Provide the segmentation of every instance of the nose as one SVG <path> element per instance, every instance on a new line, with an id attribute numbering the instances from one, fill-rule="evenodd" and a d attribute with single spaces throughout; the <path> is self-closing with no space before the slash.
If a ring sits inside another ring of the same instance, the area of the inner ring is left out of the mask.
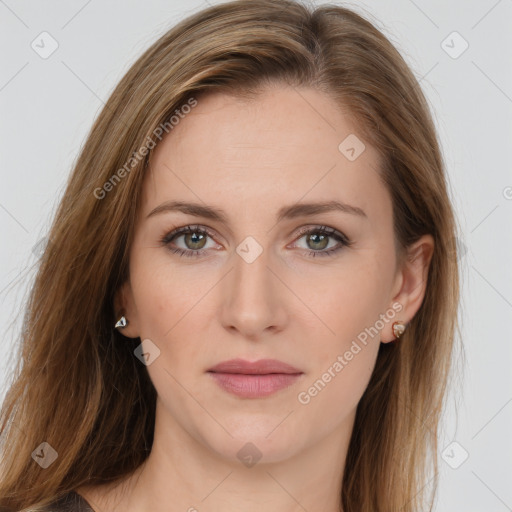
<path id="1" fill-rule="evenodd" d="M 267 333 L 280 331 L 284 328 L 287 317 L 284 304 L 285 294 L 289 292 L 277 276 L 277 272 L 269 267 L 269 250 L 264 250 L 255 260 L 249 263 L 236 252 L 233 256 L 233 268 L 224 281 L 223 288 L 221 319 L 222 324 L 227 330 L 238 333 L 243 337 L 254 340 L 259 339 Z"/>

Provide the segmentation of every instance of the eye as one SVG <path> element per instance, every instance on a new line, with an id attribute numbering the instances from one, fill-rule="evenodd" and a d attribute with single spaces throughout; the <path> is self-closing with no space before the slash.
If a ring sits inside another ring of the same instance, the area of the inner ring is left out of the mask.
<path id="1" fill-rule="evenodd" d="M 207 238 L 214 238 L 214 234 L 207 229 L 200 226 L 195 226 L 189 225 L 175 230 L 167 234 L 160 240 L 161 244 L 165 246 L 173 253 L 186 257 L 201 257 L 205 255 L 207 247 Z M 312 244 L 313 250 L 306 251 L 310 257 L 322 256 L 331 256 L 339 251 L 344 247 L 349 247 L 352 243 L 345 235 L 332 228 L 324 226 L 318 227 L 303 228 L 299 231 L 299 240 L 306 237 L 306 244 Z M 182 237 L 185 248 L 172 246 Z M 337 240 L 338 244 L 326 250 L 329 245 L 329 239 Z"/>
<path id="2" fill-rule="evenodd" d="M 338 252 L 345 246 L 348 247 L 353 243 L 345 235 L 332 228 L 324 226 L 321 227 L 303 228 L 300 232 L 299 240 L 305 237 L 307 246 L 306 249 L 311 247 L 315 250 L 309 250 L 308 255 L 312 257 L 321 256 L 331 256 Z M 328 250 L 324 250 L 329 246 L 329 239 L 334 239 L 338 241 L 338 244 Z"/>
<path id="3" fill-rule="evenodd" d="M 202 255 L 202 249 L 205 249 L 207 237 L 213 238 L 213 234 L 208 230 L 199 226 L 185 226 L 185 227 L 177 229 L 166 235 L 161 239 L 161 243 L 166 246 L 172 252 L 184 257 L 197 257 Z M 174 247 L 171 246 L 171 242 L 182 237 L 186 248 Z"/>

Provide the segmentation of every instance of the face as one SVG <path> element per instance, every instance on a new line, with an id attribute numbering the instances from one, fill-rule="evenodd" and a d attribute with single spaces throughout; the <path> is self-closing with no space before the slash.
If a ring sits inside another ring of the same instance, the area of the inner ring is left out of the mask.
<path id="1" fill-rule="evenodd" d="M 157 147 L 143 187 L 143 197 L 130 257 L 129 279 L 118 296 L 130 324 L 122 333 L 145 340 L 143 345 L 151 355 L 147 369 L 158 394 L 157 414 L 178 432 L 185 433 L 216 454 L 233 461 L 246 442 L 252 442 L 269 462 L 286 459 L 329 436 L 351 428 L 357 405 L 368 384 L 381 343 L 394 339 L 390 324 L 397 320 L 409 320 L 415 306 L 403 291 L 406 276 L 397 267 L 393 230 L 391 197 L 379 178 L 380 157 L 330 98 L 312 89 L 295 90 L 284 86 L 268 89 L 251 102 L 216 93 L 202 98 Z M 237 395 L 218 384 L 222 378 L 207 371 L 215 365 L 237 357 L 245 360 L 276 359 L 296 368 L 298 376 L 227 378 L 227 386 L 239 386 Z M 335 209 L 299 205 L 335 202 L 349 206 Z M 195 203 L 200 209 L 172 209 L 169 202 Z M 253 389 L 261 384 L 263 390 L 259 396 L 248 396 L 247 386 Z"/>

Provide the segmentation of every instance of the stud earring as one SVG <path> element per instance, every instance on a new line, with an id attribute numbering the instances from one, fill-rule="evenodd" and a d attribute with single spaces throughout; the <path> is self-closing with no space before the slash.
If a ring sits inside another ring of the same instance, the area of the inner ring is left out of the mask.
<path id="1" fill-rule="evenodd" d="M 397 321 L 392 324 L 392 327 L 393 333 L 396 339 L 398 339 L 404 332 L 406 328 L 406 325 L 401 321 Z"/>
<path id="2" fill-rule="evenodd" d="M 124 328 L 127 324 L 128 322 L 125 316 L 124 315 L 120 317 L 120 319 L 116 322 L 115 327 L 116 328 Z"/>

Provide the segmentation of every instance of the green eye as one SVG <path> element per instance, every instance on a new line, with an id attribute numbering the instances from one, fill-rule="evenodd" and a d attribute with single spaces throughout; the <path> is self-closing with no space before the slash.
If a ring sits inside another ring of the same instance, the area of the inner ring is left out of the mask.
<path id="1" fill-rule="evenodd" d="M 161 239 L 161 243 L 166 246 L 172 252 L 180 256 L 189 257 L 200 257 L 205 254 L 206 248 L 207 238 L 213 238 L 213 233 L 206 229 L 200 226 L 189 225 L 175 230 L 167 234 Z M 345 235 L 332 228 L 324 226 L 318 227 L 309 227 L 301 230 L 299 238 L 307 237 L 307 244 L 314 244 L 312 249 L 305 248 L 311 257 L 322 256 L 332 256 L 343 248 L 351 245 L 352 243 Z M 173 247 L 172 244 L 176 239 L 182 237 L 187 248 Z M 330 238 L 335 240 L 339 243 L 330 249 L 325 250 L 329 245 Z"/>

